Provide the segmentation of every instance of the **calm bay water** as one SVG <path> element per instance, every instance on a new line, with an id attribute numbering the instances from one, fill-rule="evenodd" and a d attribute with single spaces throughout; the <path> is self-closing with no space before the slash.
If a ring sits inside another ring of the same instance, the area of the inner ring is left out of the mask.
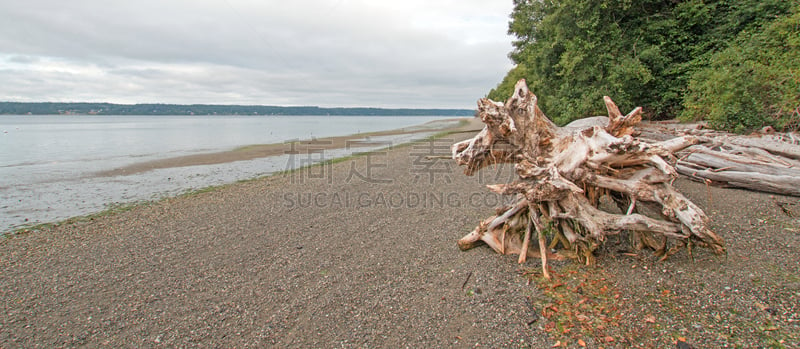
<path id="1" fill-rule="evenodd" d="M 276 157 L 223 164 L 160 169 L 132 175 L 111 177 L 97 177 L 94 173 L 146 161 L 194 154 L 224 151 L 247 145 L 277 143 L 295 139 L 308 139 L 410 127 L 446 117 L 295 116 L 18 116 L 0 115 L 0 233 L 20 226 L 53 221 L 100 211 L 112 204 L 156 199 L 194 189 L 260 176 L 287 169 L 288 156 Z M 425 137 L 427 133 L 386 138 L 387 142 L 396 143 L 410 141 L 412 137 Z M 334 150 L 325 153 L 327 158 L 348 155 L 346 150 Z"/>

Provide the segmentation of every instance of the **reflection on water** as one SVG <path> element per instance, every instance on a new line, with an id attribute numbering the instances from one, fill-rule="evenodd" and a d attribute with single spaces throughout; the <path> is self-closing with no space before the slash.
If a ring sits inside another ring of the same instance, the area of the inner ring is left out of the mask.
<path id="1" fill-rule="evenodd" d="M 340 117 L 300 116 L 273 117 L 213 116 L 203 117 L 155 116 L 0 116 L 0 232 L 40 222 L 49 222 L 100 211 L 111 204 L 150 200 L 182 193 L 188 190 L 223 184 L 286 170 L 290 162 L 288 155 L 222 164 L 159 169 L 128 176 L 98 177 L 91 174 L 141 162 L 192 154 L 230 150 L 244 145 L 278 143 L 288 140 L 343 135 L 407 127 L 443 118 L 431 117 Z M 431 133 L 391 136 L 385 140 L 395 144 L 425 137 Z M 326 159 L 366 149 L 325 150 Z"/>

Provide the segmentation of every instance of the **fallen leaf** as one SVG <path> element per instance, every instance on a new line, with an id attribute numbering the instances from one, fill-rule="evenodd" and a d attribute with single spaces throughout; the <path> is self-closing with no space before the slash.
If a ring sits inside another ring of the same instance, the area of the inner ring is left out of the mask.
<path id="1" fill-rule="evenodd" d="M 556 347 L 560 347 L 562 345 L 560 341 L 558 341 L 551 347 L 555 348 Z"/>
<path id="2" fill-rule="evenodd" d="M 655 323 L 656 320 L 654 316 L 652 315 L 647 315 L 644 317 L 644 321 L 648 323 Z"/>
<path id="3" fill-rule="evenodd" d="M 578 345 L 580 345 L 582 347 L 586 347 L 586 344 L 582 339 L 578 339 L 578 343 L 577 341 Z"/>
<path id="4" fill-rule="evenodd" d="M 605 341 L 609 343 L 614 341 L 614 338 L 610 336 L 606 336 L 604 339 Z"/>

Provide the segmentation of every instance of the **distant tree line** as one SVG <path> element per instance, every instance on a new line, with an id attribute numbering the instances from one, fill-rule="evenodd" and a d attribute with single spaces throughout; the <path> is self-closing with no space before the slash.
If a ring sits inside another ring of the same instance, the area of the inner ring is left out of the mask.
<path id="1" fill-rule="evenodd" d="M 800 2 L 792 0 L 515 0 L 508 32 L 515 36 L 514 50 L 508 55 L 516 65 L 496 88 L 490 91 L 488 98 L 501 101 L 509 97 L 516 81 L 524 77 L 530 88 L 538 96 L 542 110 L 561 124 L 574 119 L 604 113 L 603 95 L 611 96 L 624 110 L 642 105 L 648 118 L 655 119 L 707 120 L 714 127 L 743 133 L 766 125 L 786 130 L 800 130 Z"/>
<path id="2" fill-rule="evenodd" d="M 131 105 L 104 103 L 53 103 L 49 102 L 35 103 L 11 102 L 0 102 L 0 114 L 25 115 L 87 114 L 106 115 L 321 115 L 350 116 L 473 116 L 475 110 L 463 109 L 415 109 L 357 108 L 325 108 L 314 106 L 270 106 L 248 105 L 203 105 L 199 104 L 191 105 L 163 104 L 135 104 Z"/>

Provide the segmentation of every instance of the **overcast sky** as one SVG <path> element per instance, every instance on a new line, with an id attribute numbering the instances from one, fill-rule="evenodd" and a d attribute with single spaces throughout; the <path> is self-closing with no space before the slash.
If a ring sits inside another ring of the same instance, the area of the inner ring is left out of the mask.
<path id="1" fill-rule="evenodd" d="M 147 0 L 125 1 L 93 0 L 28 0 L 0 1 L 0 101 L 77 101 L 122 103 L 235 104 L 401 107 L 410 108 L 475 108 L 475 102 L 499 82 L 512 65 L 507 56 L 512 38 L 506 35 L 513 0 Z"/>

